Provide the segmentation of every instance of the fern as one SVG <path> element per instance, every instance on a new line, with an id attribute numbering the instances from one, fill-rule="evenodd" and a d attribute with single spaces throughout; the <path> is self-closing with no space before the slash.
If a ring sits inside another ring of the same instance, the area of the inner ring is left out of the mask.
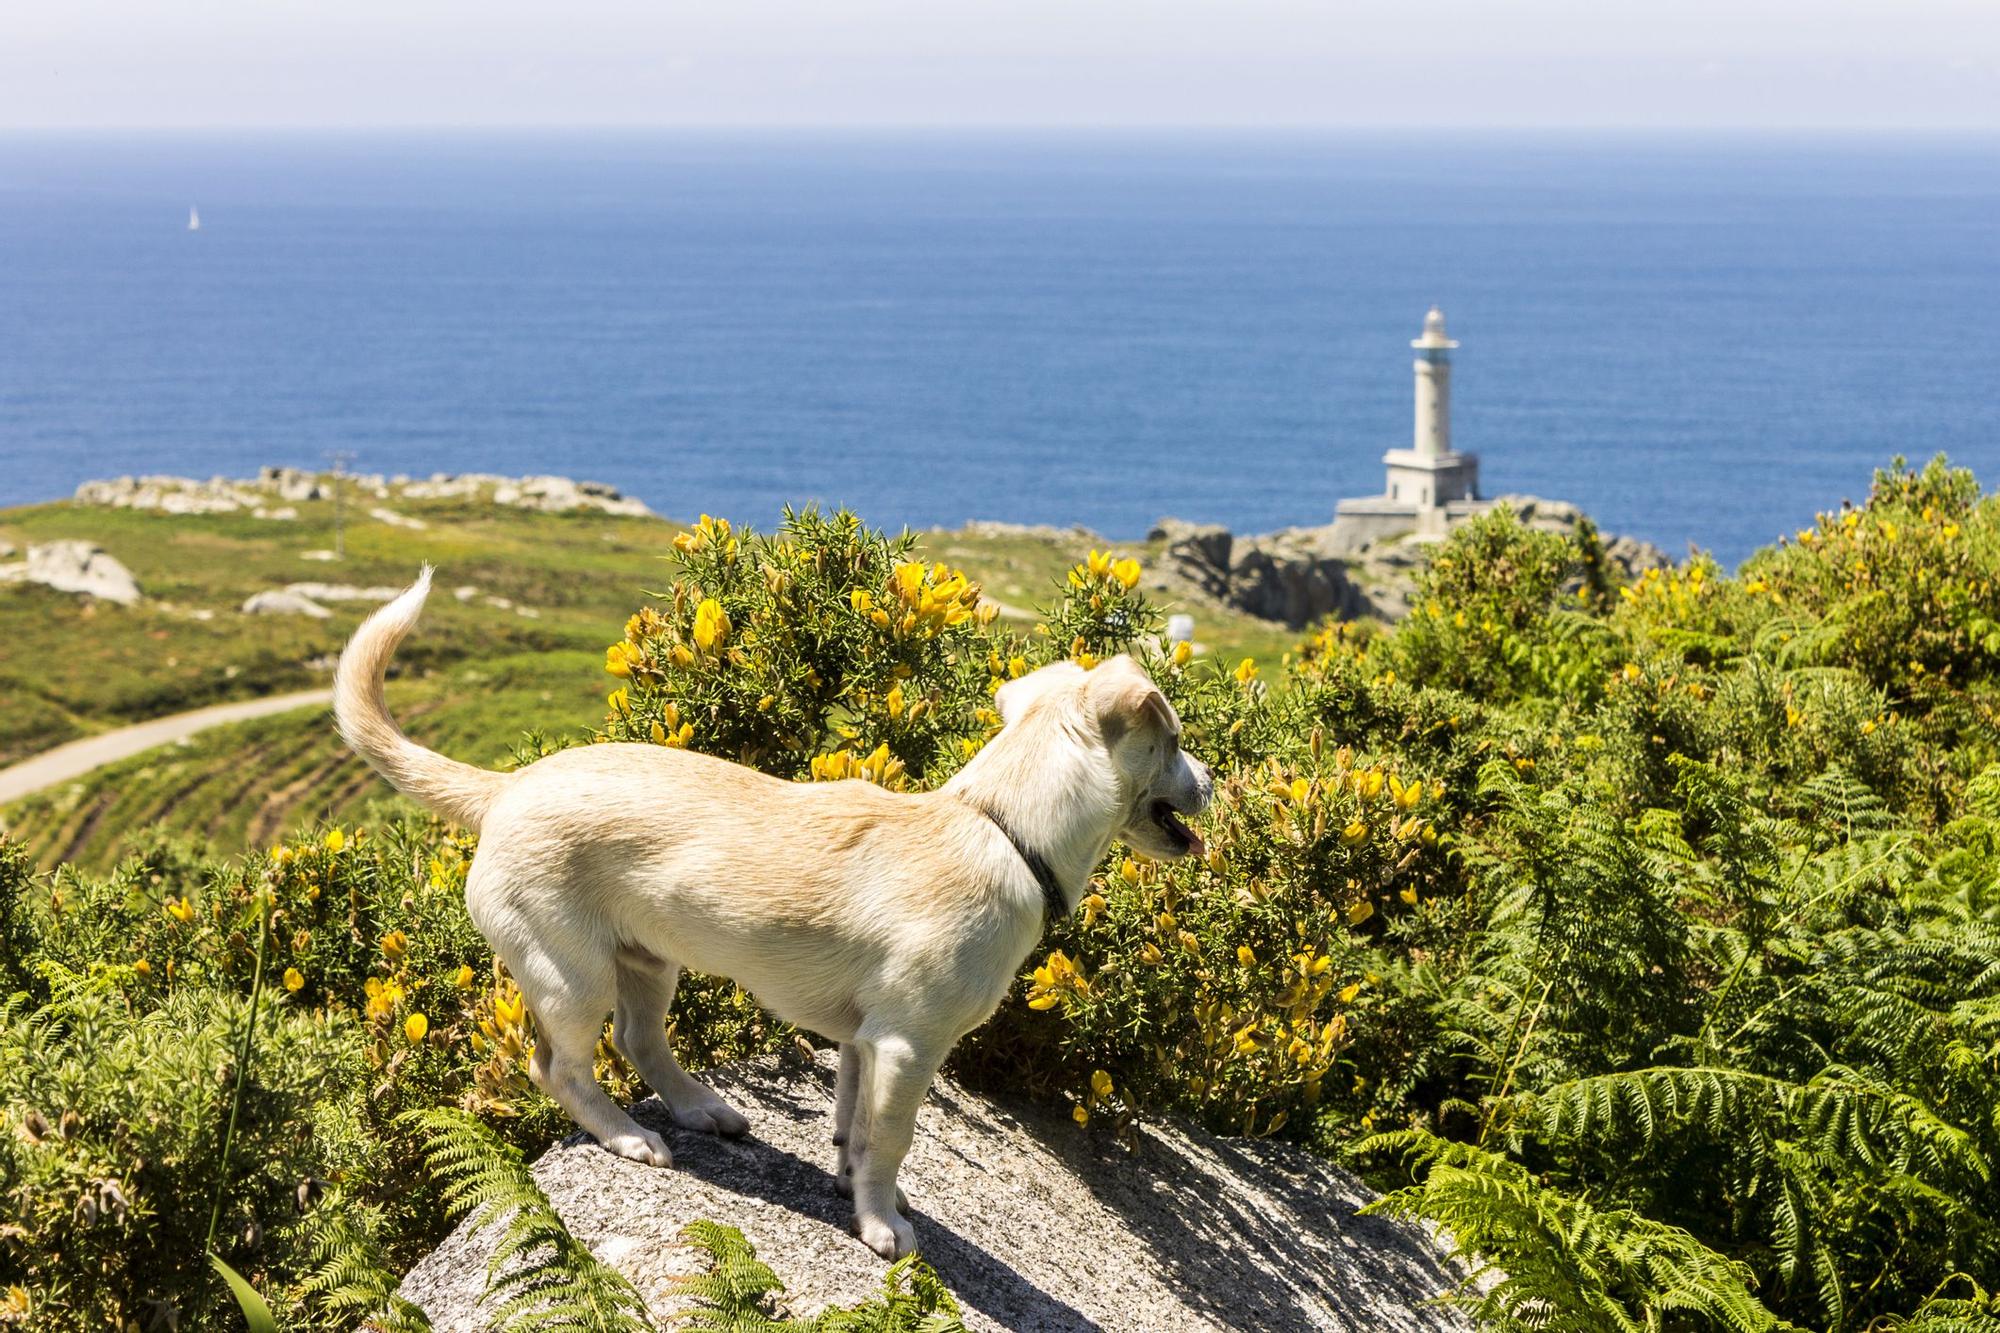
<path id="1" fill-rule="evenodd" d="M 1361 1211 L 1433 1222 L 1445 1230 L 1455 1256 L 1472 1265 L 1454 1298 L 1484 1324 L 1499 1330 L 1549 1330 L 1555 1333 L 1636 1333 L 1681 1325 L 1689 1319 L 1739 1333 L 1760 1333 L 1792 1327 L 1769 1310 L 1752 1290 L 1750 1267 L 1713 1251 L 1687 1232 L 1624 1209 L 1601 1210 L 1582 1198 L 1541 1185 L 1524 1166 L 1498 1154 L 1416 1130 L 1374 1136 L 1356 1145 L 1357 1154 L 1396 1153 L 1418 1179 Z"/>
<path id="2" fill-rule="evenodd" d="M 619 1272 L 598 1260 L 568 1230 L 527 1169 L 520 1154 L 467 1114 L 443 1108 L 409 1112 L 399 1118 L 424 1140 L 427 1163 L 452 1214 L 469 1217 L 473 1232 L 505 1219 L 504 1230 L 488 1266 L 486 1299 L 495 1302 L 490 1317 L 498 1333 L 643 1333 L 654 1328 L 642 1297 Z"/>
<path id="3" fill-rule="evenodd" d="M 698 1219 L 681 1233 L 684 1241 L 710 1258 L 708 1270 L 677 1279 L 676 1290 L 698 1301 L 679 1326 L 695 1333 L 966 1333 L 956 1305 L 941 1280 L 915 1254 L 896 1261 L 885 1273 L 881 1298 L 847 1310 L 831 1309 L 805 1320 L 780 1320 L 769 1314 L 769 1305 L 784 1289 L 772 1270 L 756 1258 L 755 1249 L 739 1229 Z"/>

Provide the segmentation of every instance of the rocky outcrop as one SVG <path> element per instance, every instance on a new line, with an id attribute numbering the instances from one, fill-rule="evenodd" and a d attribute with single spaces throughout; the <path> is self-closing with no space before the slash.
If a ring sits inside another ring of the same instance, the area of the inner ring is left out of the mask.
<path id="1" fill-rule="evenodd" d="M 301 615 L 315 619 L 330 619 L 331 611 L 310 598 L 290 589 L 264 591 L 254 594 L 243 603 L 240 612 L 248 615 Z"/>
<path id="2" fill-rule="evenodd" d="M 1251 615 L 1297 627 L 1334 615 L 1345 620 L 1382 613 L 1352 577 L 1346 562 L 1333 553 L 1325 539 L 1328 529 L 1298 528 L 1260 536 L 1239 538 L 1221 526 L 1192 524 L 1169 518 L 1156 525 L 1148 539 L 1166 544 L 1160 571 L 1170 588 L 1177 581 L 1211 601 Z"/>
<path id="3" fill-rule="evenodd" d="M 206 481 L 174 476 L 130 476 L 82 483 L 72 497 L 77 504 L 187 514 L 247 512 L 257 517 L 275 519 L 297 518 L 296 504 L 330 499 L 334 496 L 333 476 L 285 467 L 265 467 L 255 479 L 212 478 Z M 646 517 L 653 513 L 645 504 L 604 483 L 547 475 L 512 478 L 495 474 L 434 474 L 430 479 L 388 478 L 378 474 L 348 474 L 343 480 L 349 498 L 466 499 L 550 512 L 595 511 L 619 516 Z M 369 518 L 396 526 L 422 529 L 424 521 L 378 505 L 367 509 Z"/>
<path id="4" fill-rule="evenodd" d="M 57 590 L 124 605 L 136 604 L 141 598 L 141 589 L 128 569 L 95 543 L 79 540 L 66 540 L 28 546 L 25 560 L 0 567 L 0 582 L 22 582 L 39 584 Z"/>
<path id="5" fill-rule="evenodd" d="M 528 476 L 515 481 L 503 480 L 493 489 L 493 503 L 553 512 L 592 509 L 610 514 L 637 517 L 649 516 L 652 511 L 638 499 L 623 496 L 617 489 L 603 483 L 574 480 L 558 476 Z"/>
<path id="6" fill-rule="evenodd" d="M 1456 1280 L 1421 1229 L 1354 1213 L 1372 1194 L 1349 1174 L 1290 1144 L 1218 1138 L 1175 1124 L 1148 1125 L 1133 1146 L 1077 1129 L 1060 1110 L 991 1100 L 941 1080 L 920 1112 L 916 1141 L 902 1175 L 921 1252 L 953 1291 L 970 1329 L 1062 1333 L 1095 1329 L 1152 1333 L 1213 1329 L 1401 1331 L 1470 1329 L 1455 1311 L 1429 1302 Z M 666 1325 L 680 1307 L 669 1284 L 699 1265 L 676 1238 L 688 1221 L 703 1218 L 740 1227 L 786 1286 L 786 1315 L 812 1315 L 830 1303 L 850 1305 L 878 1293 L 885 1265 L 844 1230 L 851 1208 L 833 1192 L 832 1063 L 824 1054 L 816 1062 L 765 1060 L 718 1071 L 712 1082 L 752 1120 L 752 1138 L 734 1142 L 677 1130 L 655 1100 L 641 1103 L 634 1114 L 667 1137 L 676 1165 L 664 1171 L 610 1156 L 580 1135 L 555 1146 L 534 1167 L 535 1176 L 575 1235 L 634 1282 Z M 439 1333 L 469 1333 L 489 1327 L 478 1303 L 499 1229 L 472 1235 L 462 1226 L 405 1278 L 401 1293 L 425 1308 Z"/>

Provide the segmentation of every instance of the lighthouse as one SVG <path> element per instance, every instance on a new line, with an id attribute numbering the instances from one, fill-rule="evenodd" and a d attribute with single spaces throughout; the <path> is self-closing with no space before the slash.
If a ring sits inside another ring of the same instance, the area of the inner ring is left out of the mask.
<path id="1" fill-rule="evenodd" d="M 1450 402 L 1452 354 L 1460 345 L 1447 334 L 1444 312 L 1434 304 L 1425 315 L 1420 334 L 1410 344 L 1414 352 L 1414 431 L 1409 448 L 1391 448 L 1382 455 L 1387 474 L 1383 495 L 1341 501 L 1336 510 L 1336 529 L 1341 545 L 1356 547 L 1399 532 L 1439 537 L 1451 524 L 1484 508 L 1478 498 L 1478 457 L 1453 449 Z"/>

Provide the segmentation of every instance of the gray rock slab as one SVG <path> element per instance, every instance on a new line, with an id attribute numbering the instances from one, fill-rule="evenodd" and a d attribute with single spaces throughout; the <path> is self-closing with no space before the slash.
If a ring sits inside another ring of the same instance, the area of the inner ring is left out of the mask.
<path id="1" fill-rule="evenodd" d="M 970 1328 L 985 1330 L 1368 1330 L 1463 1330 L 1472 1327 L 1456 1310 L 1432 1302 L 1456 1277 L 1420 1228 L 1354 1214 L 1373 1194 L 1348 1173 L 1292 1145 L 1220 1138 L 1174 1123 L 1149 1125 L 1134 1146 L 1074 1126 L 1060 1109 L 993 1101 L 941 1079 L 926 1101 L 902 1178 L 922 1254 L 954 1291 Z M 701 1258 L 676 1242 L 686 1222 L 703 1218 L 740 1227 L 787 1287 L 785 1315 L 811 1315 L 831 1303 L 854 1304 L 878 1292 L 886 1266 L 845 1230 L 852 1208 L 833 1191 L 832 1061 L 756 1061 L 714 1072 L 712 1084 L 751 1118 L 752 1138 L 734 1142 L 677 1130 L 652 1098 L 634 1108 L 638 1119 L 667 1136 L 676 1165 L 665 1171 L 614 1158 L 581 1134 L 562 1141 L 534 1164 L 535 1176 L 575 1235 L 635 1283 L 664 1321 L 681 1309 L 668 1290 L 676 1276 L 699 1269 Z M 473 1236 L 462 1226 L 405 1278 L 401 1293 L 426 1309 L 440 1333 L 476 1333 L 489 1327 L 478 1306 L 499 1227 Z"/>

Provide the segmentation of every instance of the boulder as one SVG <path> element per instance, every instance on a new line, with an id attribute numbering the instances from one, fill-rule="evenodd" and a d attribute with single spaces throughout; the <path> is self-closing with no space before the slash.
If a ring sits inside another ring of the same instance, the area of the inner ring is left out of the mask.
<path id="1" fill-rule="evenodd" d="M 129 570 L 95 543 L 79 540 L 65 540 L 28 546 L 25 560 L 5 568 L 4 580 L 37 583 L 57 590 L 124 605 L 136 604 L 141 598 L 141 590 Z"/>
<path id="2" fill-rule="evenodd" d="M 404 589 L 388 586 L 363 587 L 315 582 L 300 582 L 286 585 L 285 591 L 319 603 L 345 601 L 387 602 L 399 595 Z"/>
<path id="3" fill-rule="evenodd" d="M 262 591 L 253 595 L 242 604 L 240 613 L 256 615 L 303 615 L 317 620 L 331 617 L 331 612 L 310 598 L 290 589 Z"/>
<path id="4" fill-rule="evenodd" d="M 902 1177 L 921 1253 L 953 1292 L 971 1330 L 1176 1332 L 1182 1330 L 1470 1330 L 1469 1320 L 1431 1300 L 1458 1280 L 1422 1228 L 1355 1214 L 1373 1195 L 1349 1174 L 1293 1145 L 1215 1137 L 1176 1122 L 1146 1125 L 1129 1146 L 1107 1133 L 1079 1130 L 1060 1109 L 984 1097 L 942 1079 L 927 1097 Z M 878 1293 L 885 1265 L 844 1229 L 852 1208 L 834 1193 L 833 1062 L 824 1053 L 815 1060 L 769 1058 L 716 1071 L 712 1084 L 751 1118 L 752 1138 L 734 1142 L 676 1129 L 656 1099 L 640 1103 L 634 1115 L 667 1137 L 676 1165 L 664 1171 L 611 1156 L 580 1134 L 558 1143 L 533 1166 L 535 1177 L 575 1235 L 639 1287 L 663 1325 L 686 1307 L 670 1290 L 673 1279 L 702 1265 L 676 1238 L 689 1221 L 704 1219 L 739 1227 L 786 1286 L 783 1314 L 811 1316 L 831 1303 L 851 1305 Z M 473 1234 L 463 1225 L 405 1278 L 400 1293 L 425 1309 L 438 1333 L 473 1333 L 491 1326 L 479 1302 L 500 1227 Z"/>

